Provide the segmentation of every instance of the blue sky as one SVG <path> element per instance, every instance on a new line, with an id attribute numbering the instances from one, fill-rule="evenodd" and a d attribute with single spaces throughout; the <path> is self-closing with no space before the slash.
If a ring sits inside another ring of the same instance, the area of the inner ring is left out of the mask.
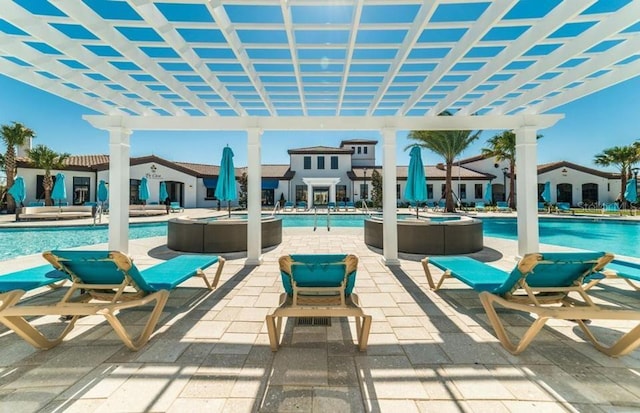
<path id="1" fill-rule="evenodd" d="M 538 162 L 544 163 L 564 160 L 592 167 L 594 155 L 609 147 L 620 145 L 627 145 L 640 138 L 637 125 L 640 112 L 640 76 L 555 109 L 551 113 L 565 113 L 565 118 L 553 127 L 542 131 L 544 138 L 539 141 Z M 88 109 L 4 76 L 0 74 L 0 124 L 18 121 L 35 130 L 37 134 L 34 144 L 44 144 L 58 152 L 68 152 L 72 154 L 108 154 L 108 132 L 95 129 L 82 119 L 82 115 L 94 113 Z M 234 151 L 236 165 L 246 165 L 246 138 L 242 132 L 189 132 L 134 132 L 131 138 L 131 156 L 155 155 L 174 161 L 214 164 L 219 163 L 223 147 L 228 144 Z M 342 139 L 359 138 L 377 139 L 381 142 L 381 136 L 367 132 L 324 132 L 264 132 L 262 143 L 262 163 L 267 164 L 286 164 L 290 161 L 286 149 L 320 145 L 338 146 Z M 476 156 L 487 141 L 497 131 L 484 131 L 477 142 L 463 153 L 463 157 Z M 408 143 L 405 132 L 398 132 L 398 165 L 408 165 L 408 152 L 403 149 Z M 435 154 L 423 152 L 424 163 L 433 164 L 441 161 Z M 376 154 L 378 165 L 382 160 L 380 143 Z"/>

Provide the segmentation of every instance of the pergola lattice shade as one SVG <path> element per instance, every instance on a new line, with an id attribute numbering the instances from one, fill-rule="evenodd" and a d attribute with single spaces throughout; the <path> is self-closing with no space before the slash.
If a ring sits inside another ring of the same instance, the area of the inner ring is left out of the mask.
<path id="1" fill-rule="evenodd" d="M 434 116 L 446 109 L 458 115 L 539 113 L 640 74 L 640 1 L 622 0 L 457 1 L 379 0 L 332 1 L 204 0 L 159 1 L 147 0 L 108 1 L 102 0 L 62 1 L 0 0 L 0 73 L 63 97 L 104 114 L 180 116 Z"/>

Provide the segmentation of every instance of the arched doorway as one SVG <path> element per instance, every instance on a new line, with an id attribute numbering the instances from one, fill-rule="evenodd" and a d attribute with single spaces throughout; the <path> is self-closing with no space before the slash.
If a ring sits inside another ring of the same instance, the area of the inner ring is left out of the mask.
<path id="1" fill-rule="evenodd" d="M 561 183 L 557 185 L 557 202 L 565 202 L 571 204 L 569 205 L 573 205 L 572 194 L 572 184 L 566 183 Z"/>

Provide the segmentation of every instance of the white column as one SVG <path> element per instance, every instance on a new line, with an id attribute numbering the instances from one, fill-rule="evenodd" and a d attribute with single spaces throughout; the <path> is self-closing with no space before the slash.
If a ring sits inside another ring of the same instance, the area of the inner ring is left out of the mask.
<path id="1" fill-rule="evenodd" d="M 247 129 L 248 141 L 248 150 L 247 159 L 248 163 L 247 196 L 248 223 L 247 228 L 247 258 L 245 262 L 246 265 L 260 265 L 262 262 L 261 251 L 262 247 L 261 234 L 261 144 L 260 140 L 262 132 L 261 128 Z"/>
<path id="2" fill-rule="evenodd" d="M 130 139 L 131 131 L 124 128 L 113 128 L 109 130 L 110 143 L 109 144 L 110 151 L 109 164 L 109 194 L 108 198 L 109 208 L 108 244 L 110 250 L 117 250 L 128 254 L 129 228 L 129 190 L 130 168 Z"/>
<path id="3" fill-rule="evenodd" d="M 396 161 L 396 129 L 392 128 L 386 128 L 381 130 L 383 139 L 383 234 L 383 249 L 384 261 L 387 266 L 396 266 L 400 264 L 398 258 L 397 206 L 396 199 L 396 186 L 397 182 Z"/>
<path id="4" fill-rule="evenodd" d="M 329 186 L 329 202 L 336 202 L 336 184 L 334 183 Z"/>
<path id="5" fill-rule="evenodd" d="M 313 206 L 313 187 L 311 184 L 307 184 L 307 206 L 309 209 L 310 210 Z"/>
<path id="6" fill-rule="evenodd" d="M 516 130 L 516 157 L 517 169 L 516 192 L 517 221 L 518 243 L 518 254 L 522 256 L 527 253 L 539 252 L 539 237 L 537 203 L 537 145 L 536 138 L 537 130 L 533 127 L 523 127 Z"/>

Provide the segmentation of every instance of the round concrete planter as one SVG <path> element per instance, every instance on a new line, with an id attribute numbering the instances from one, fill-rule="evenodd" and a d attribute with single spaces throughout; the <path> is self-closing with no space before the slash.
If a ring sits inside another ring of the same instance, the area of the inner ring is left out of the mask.
<path id="1" fill-rule="evenodd" d="M 419 220 L 413 219 L 401 220 L 397 222 L 398 232 L 398 252 L 428 255 L 451 255 L 477 252 L 483 248 L 483 229 L 481 220 L 461 216 L 461 220 L 457 220 L 433 222 L 425 218 Z M 370 246 L 383 249 L 383 222 L 379 219 L 366 219 L 364 229 L 365 243 Z"/>
<path id="2" fill-rule="evenodd" d="M 208 221 L 191 219 L 182 217 L 169 220 L 168 225 L 168 239 L 167 244 L 168 248 L 178 251 L 202 253 L 219 253 L 247 251 L 247 221 L 243 219 L 224 219 Z M 262 248 L 278 245 L 282 242 L 282 220 L 278 218 L 262 218 Z"/>

